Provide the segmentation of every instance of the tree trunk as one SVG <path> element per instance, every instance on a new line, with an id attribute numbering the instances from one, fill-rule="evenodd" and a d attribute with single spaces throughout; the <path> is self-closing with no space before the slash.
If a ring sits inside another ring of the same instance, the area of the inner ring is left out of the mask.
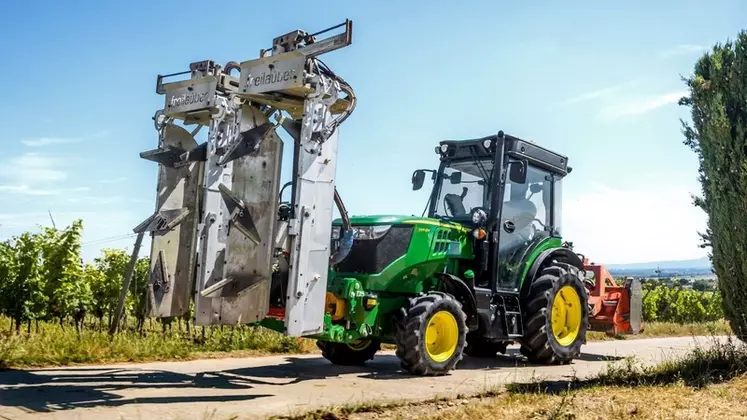
<path id="1" fill-rule="evenodd" d="M 27 335 L 30 336 L 31 334 L 32 324 L 32 320 L 29 319 L 27 322 Z"/>
<path id="2" fill-rule="evenodd" d="M 20 319 L 15 319 L 15 331 L 16 335 L 20 335 L 21 321 Z"/>
<path id="3" fill-rule="evenodd" d="M 40 324 L 38 318 L 37 320 L 36 318 L 35 323 L 36 334 L 39 334 L 40 330 Z"/>

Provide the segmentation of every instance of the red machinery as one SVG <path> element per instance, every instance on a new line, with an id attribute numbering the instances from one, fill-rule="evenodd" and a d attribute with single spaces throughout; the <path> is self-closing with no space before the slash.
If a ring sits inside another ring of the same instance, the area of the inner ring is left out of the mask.
<path id="1" fill-rule="evenodd" d="M 605 332 L 610 336 L 621 334 L 637 334 L 643 331 L 642 308 L 642 288 L 639 280 L 628 277 L 622 285 L 618 283 L 605 267 L 600 264 L 589 263 L 588 259 L 584 257 L 584 266 L 587 274 L 586 283 L 588 294 L 589 316 L 589 330 Z M 594 278 L 588 278 L 591 273 Z"/>

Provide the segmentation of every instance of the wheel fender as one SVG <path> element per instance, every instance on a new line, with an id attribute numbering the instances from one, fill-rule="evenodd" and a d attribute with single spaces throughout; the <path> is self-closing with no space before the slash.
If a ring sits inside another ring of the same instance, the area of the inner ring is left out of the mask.
<path id="1" fill-rule="evenodd" d="M 539 255 L 537 256 L 527 274 L 527 279 L 522 283 L 521 294 L 524 297 L 528 295 L 532 283 L 540 269 L 546 261 L 554 259 L 560 259 L 569 264 L 576 267 L 580 270 L 584 270 L 583 260 L 575 253 L 569 249 L 560 247 L 562 248 L 552 248 L 544 251 Z"/>
<path id="2" fill-rule="evenodd" d="M 447 292 L 453 295 L 463 306 L 463 310 L 467 316 L 468 325 L 470 325 L 477 320 L 477 305 L 475 297 L 472 291 L 463 280 L 458 277 L 448 273 L 438 273 L 434 276 L 443 283 Z"/>

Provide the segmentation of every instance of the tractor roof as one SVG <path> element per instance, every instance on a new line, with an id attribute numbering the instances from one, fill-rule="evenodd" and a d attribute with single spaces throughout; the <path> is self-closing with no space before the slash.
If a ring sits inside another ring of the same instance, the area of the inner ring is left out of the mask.
<path id="1" fill-rule="evenodd" d="M 563 176 L 567 175 L 572 169 L 568 166 L 568 158 L 532 142 L 509 135 L 504 135 L 505 142 L 504 153 L 516 159 L 526 159 L 530 164 Z M 442 140 L 436 150 L 443 160 L 480 159 L 493 159 L 498 135 L 492 135 L 476 139 L 454 140 Z M 440 152 L 444 144 L 449 148 L 446 153 Z"/>

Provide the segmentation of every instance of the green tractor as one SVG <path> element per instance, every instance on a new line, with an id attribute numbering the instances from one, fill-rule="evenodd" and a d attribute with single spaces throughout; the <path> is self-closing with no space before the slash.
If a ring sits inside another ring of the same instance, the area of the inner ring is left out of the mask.
<path id="1" fill-rule="evenodd" d="M 515 341 L 521 345 L 521 352 L 531 363 L 566 364 L 579 355 L 588 326 L 587 292 L 584 283 L 582 260 L 561 237 L 560 224 L 562 180 L 571 171 L 566 157 L 501 131 L 496 135 L 473 140 L 443 141 L 435 149 L 441 161 L 438 170 L 416 170 L 412 177 L 413 190 L 422 189 L 427 172 L 434 182 L 427 206 L 427 217 L 379 216 L 342 217 L 333 222 L 332 249 L 349 248 L 343 258 L 330 265 L 323 333 L 315 336 L 325 358 L 338 365 L 360 365 L 373 358 L 383 343 L 396 345 L 396 353 L 404 369 L 414 375 L 443 375 L 454 369 L 464 354 L 475 357 L 493 357 Z"/>
<path id="2" fill-rule="evenodd" d="M 335 186 L 340 125 L 352 114 L 357 102 L 353 88 L 317 57 L 352 44 L 352 20 L 311 34 L 299 29 L 273 38 L 271 50 L 262 50 L 258 58 L 220 65 L 212 60 L 192 62 L 188 71 L 157 76 L 156 92 L 164 96 L 164 106 L 153 115 L 159 147 L 139 155 L 159 164 L 156 210 L 133 230 L 137 236 L 131 259 L 134 263 L 144 234 L 151 235 L 146 317 L 184 316 L 193 301 L 196 326 L 249 324 L 267 327 L 288 336 L 316 338 L 324 356 L 335 364 L 356 365 L 371 359 L 384 343 L 395 344 L 404 369 L 416 375 L 444 375 L 454 368 L 464 355 L 492 357 L 517 341 L 528 360 L 539 363 L 567 363 L 579 354 L 590 321 L 582 259 L 560 238 L 561 182 L 570 171 L 566 157 L 504 133 L 473 140 L 441 142 L 436 149 L 441 162 L 437 170 L 416 170 L 412 175 L 413 190 L 421 189 L 429 172 L 433 183 L 425 217 L 395 216 L 349 217 Z M 291 180 L 280 188 L 284 148 L 292 150 Z M 208 129 L 207 140 L 199 145 L 195 137 L 202 127 Z M 130 265 L 123 289 L 125 294 L 134 269 Z M 291 200 L 283 202 L 283 191 L 289 187 Z M 291 138 L 282 141 L 276 130 L 281 129 Z M 334 221 L 333 200 L 341 217 Z M 341 34 L 317 38 L 342 28 Z M 171 79 L 188 73 L 190 78 Z"/>

